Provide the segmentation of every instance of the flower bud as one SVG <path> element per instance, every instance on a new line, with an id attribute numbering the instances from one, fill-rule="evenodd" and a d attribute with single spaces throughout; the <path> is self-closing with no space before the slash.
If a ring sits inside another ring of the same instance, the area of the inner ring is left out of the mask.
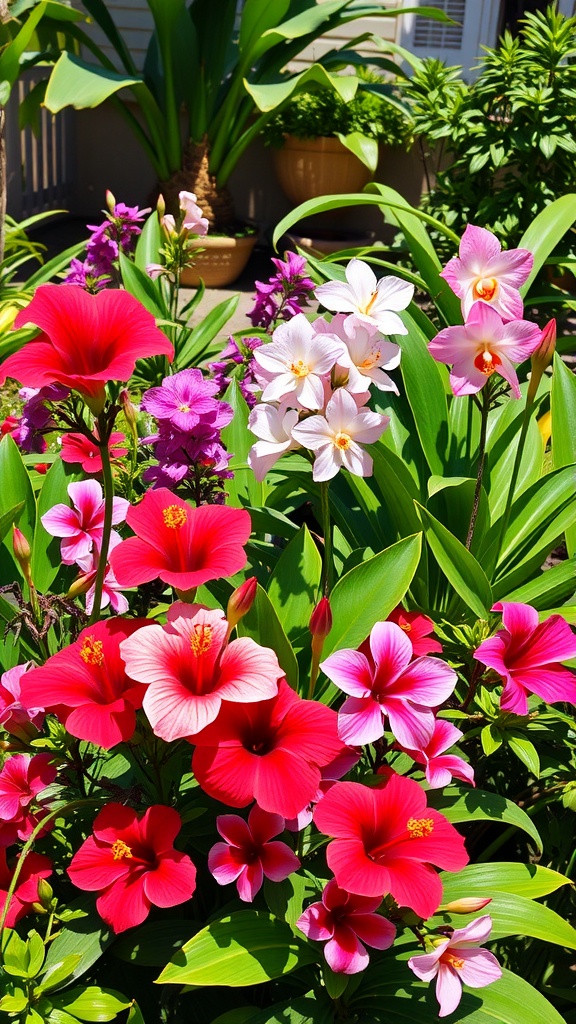
<path id="1" fill-rule="evenodd" d="M 467 914 L 479 912 L 491 902 L 492 898 L 475 898 L 469 897 L 456 900 L 444 905 L 440 908 L 440 912 L 445 912 L 459 914 Z"/>
<path id="2" fill-rule="evenodd" d="M 44 877 L 38 880 L 38 895 L 39 901 L 44 908 L 50 908 L 53 898 L 53 889 Z"/>
<path id="3" fill-rule="evenodd" d="M 533 400 L 536 394 L 537 389 L 543 374 L 552 361 L 556 346 L 556 340 L 557 332 L 555 319 L 551 319 L 546 325 L 542 331 L 540 343 L 531 356 L 531 373 L 529 385 L 528 396 L 529 400 Z"/>
<path id="4" fill-rule="evenodd" d="M 110 190 L 106 190 L 105 197 L 107 207 L 110 213 L 113 214 L 116 206 L 116 200 L 114 195 Z"/>
<path id="5" fill-rule="evenodd" d="M 311 616 L 309 624 L 309 629 L 313 637 L 318 637 L 324 640 L 328 635 L 332 628 L 332 616 L 330 604 L 328 598 L 323 597 L 314 609 Z"/>
<path id="6" fill-rule="evenodd" d="M 32 586 L 30 565 L 31 553 L 31 548 L 27 539 L 21 531 L 13 524 L 13 551 L 16 559 L 22 570 L 25 579 L 28 584 Z"/>
<path id="7" fill-rule="evenodd" d="M 137 413 L 136 408 L 131 401 L 129 393 L 126 388 L 122 388 L 119 395 L 119 401 L 121 405 L 123 414 L 132 432 L 135 433 L 137 429 Z"/>
<path id="8" fill-rule="evenodd" d="M 92 572 L 85 575 L 79 576 L 71 585 L 66 595 L 66 598 L 72 600 L 87 592 L 94 581 L 96 573 Z"/>
<path id="9" fill-rule="evenodd" d="M 166 206 L 164 198 L 161 192 L 158 197 L 156 207 L 158 215 L 161 221 L 164 216 L 166 211 Z"/>
<path id="10" fill-rule="evenodd" d="M 255 600 L 258 584 L 257 577 L 250 577 L 232 593 L 228 602 L 226 614 L 230 629 L 234 628 L 240 620 L 245 615 L 249 612 Z"/>

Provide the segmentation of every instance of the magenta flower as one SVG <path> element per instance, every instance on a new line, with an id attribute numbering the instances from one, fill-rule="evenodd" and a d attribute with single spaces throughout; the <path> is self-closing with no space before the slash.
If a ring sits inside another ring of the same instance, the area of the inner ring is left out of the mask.
<path id="1" fill-rule="evenodd" d="M 107 563 L 102 585 L 101 604 L 101 610 L 109 606 L 115 615 L 122 615 L 128 611 L 129 603 L 126 597 L 121 592 L 121 588 L 109 563 Z M 82 571 L 82 575 L 78 583 L 82 582 L 82 592 L 86 592 L 86 611 L 90 615 L 92 611 L 95 597 L 95 588 L 99 557 L 93 552 L 83 558 L 78 559 L 77 563 Z M 113 533 L 110 539 L 109 553 L 122 542 L 117 534 Z"/>
<path id="2" fill-rule="evenodd" d="M 474 772 L 472 766 L 456 755 L 445 755 L 446 751 L 462 738 L 463 732 L 447 721 L 438 718 L 434 724 L 434 732 L 428 743 L 419 750 L 405 750 L 417 763 L 425 764 L 425 776 L 430 788 L 442 788 L 450 783 L 453 777 L 474 785 Z"/>
<path id="3" fill-rule="evenodd" d="M 475 652 L 475 657 L 482 663 L 495 670 L 503 678 L 504 686 L 500 702 L 501 709 L 525 716 L 528 712 L 527 694 L 534 693 L 550 704 L 561 702 L 576 704 L 576 680 L 573 673 L 560 665 L 561 661 L 576 658 L 576 636 L 566 621 L 559 615 L 553 615 L 540 624 L 537 611 L 531 606 L 516 602 L 497 602 L 491 610 L 502 612 L 503 629 L 499 630 L 495 636 L 484 641 Z"/>
<path id="4" fill-rule="evenodd" d="M 460 243 L 459 256 L 451 259 L 441 274 L 456 295 L 462 299 L 463 317 L 467 319 L 473 304 L 478 301 L 489 304 L 505 320 L 516 320 L 522 317 L 523 305 L 519 289 L 526 281 L 533 267 L 533 254 L 525 249 L 513 249 L 502 253 L 500 243 L 493 233 L 483 228 L 468 224 Z"/>
<path id="5" fill-rule="evenodd" d="M 272 343 L 261 346 L 254 353 L 254 360 L 264 372 L 268 381 L 261 396 L 263 401 L 281 402 L 289 396 L 302 407 L 311 410 L 324 408 L 324 379 L 345 351 L 343 343 L 333 336 L 318 334 L 302 312 L 287 322 L 280 325 L 274 332 Z"/>
<path id="6" fill-rule="evenodd" d="M 80 464 L 85 473 L 94 474 L 102 472 L 102 457 L 101 450 L 97 444 L 85 435 L 78 433 L 68 433 L 63 436 L 61 455 L 63 461 L 72 464 Z M 126 439 L 124 434 L 115 431 L 109 438 L 109 452 L 111 460 L 120 459 L 128 453 L 128 448 L 120 447 Z"/>
<path id="7" fill-rule="evenodd" d="M 353 258 L 346 267 L 346 282 L 330 281 L 316 288 L 315 294 L 319 301 L 330 311 L 354 314 L 362 323 L 376 327 L 384 334 L 408 334 L 407 330 L 397 313 L 410 305 L 414 292 L 414 286 L 395 276 L 385 276 L 378 280 L 372 268 L 365 261 Z"/>
<path id="8" fill-rule="evenodd" d="M 26 841 L 41 819 L 42 814 L 31 810 L 30 806 L 36 799 L 56 778 L 56 768 L 49 764 L 52 754 L 38 754 L 31 757 L 23 753 L 9 757 L 0 773 L 0 848 L 12 845 L 17 838 Z"/>
<path id="9" fill-rule="evenodd" d="M 42 726 L 44 719 L 44 708 L 39 707 L 31 708 L 25 707 L 21 701 L 21 678 L 33 667 L 31 661 L 21 665 L 18 665 L 2 674 L 0 678 L 0 726 L 8 733 L 26 741 L 30 739 Z"/>
<path id="10" fill-rule="evenodd" d="M 286 843 L 271 840 L 284 830 L 284 817 L 260 809 L 259 805 L 254 805 L 249 814 L 247 822 L 238 815 L 219 815 L 216 820 L 216 827 L 225 842 L 215 844 L 208 854 L 208 867 L 218 883 L 223 886 L 235 881 L 240 899 L 251 903 L 263 884 L 264 877 L 276 882 L 281 882 L 300 867 L 300 861 Z"/>
<path id="11" fill-rule="evenodd" d="M 369 956 L 363 944 L 382 950 L 389 948 L 394 942 L 396 928 L 390 921 L 375 912 L 382 902 L 381 897 L 365 897 L 349 893 L 338 886 L 335 880 L 329 880 L 323 892 L 321 902 L 311 903 L 295 924 L 309 939 L 326 942 L 323 953 L 329 966 L 336 973 L 352 974 L 360 972 L 368 966 Z"/>
<path id="12" fill-rule="evenodd" d="M 445 328 L 428 344 L 429 351 L 437 361 L 453 365 L 450 375 L 450 383 L 454 394 L 458 396 L 476 393 L 481 390 L 490 376 L 495 372 L 499 374 L 509 383 L 516 399 L 521 397 L 517 374 L 512 363 L 521 363 L 533 353 L 540 343 L 542 333 L 536 324 L 520 319 L 504 322 L 498 312 L 484 302 L 476 302 L 472 308 L 465 324 Z"/>
<path id="13" fill-rule="evenodd" d="M 200 369 L 185 369 L 176 374 L 164 378 L 161 386 L 149 389 L 142 397 L 141 408 L 153 415 L 157 419 L 170 421 L 173 427 L 184 432 L 192 430 L 209 413 L 214 420 L 219 410 L 219 403 L 213 398 L 218 390 L 217 383 L 205 380 Z"/>
<path id="14" fill-rule="evenodd" d="M 94 479 L 69 484 L 67 490 L 73 504 L 73 509 L 63 504 L 57 504 L 41 517 L 44 528 L 50 535 L 62 538 L 61 553 L 63 563 L 69 565 L 91 554 L 93 544 L 98 550 L 101 544 L 104 525 L 104 500 L 100 483 Z M 116 525 L 124 521 L 130 504 L 126 499 L 114 497 L 112 523 Z M 119 535 L 112 531 L 112 535 L 119 540 Z"/>
<path id="15" fill-rule="evenodd" d="M 327 403 L 325 415 L 309 416 L 292 428 L 292 437 L 302 446 L 316 453 L 313 468 L 313 480 L 320 482 L 332 479 L 343 466 L 355 475 L 364 477 L 372 475 L 373 459 L 360 445 L 376 442 L 389 424 L 389 417 L 372 411 L 364 407 L 359 409 L 353 397 L 344 388 L 338 388 Z"/>
<path id="16" fill-rule="evenodd" d="M 454 930 L 450 938 L 435 940 L 435 948 L 433 952 L 411 957 L 408 961 L 408 966 L 420 980 L 428 982 L 436 978 L 436 996 L 440 1006 L 438 1017 L 444 1017 L 454 1012 L 461 1000 L 463 983 L 472 988 L 481 988 L 499 979 L 503 975 L 500 966 L 494 955 L 487 950 L 479 948 L 479 944 L 487 940 L 493 924 L 489 915 L 484 915 L 463 928 Z"/>
<path id="17" fill-rule="evenodd" d="M 413 652 L 410 640 L 399 626 L 391 622 L 378 622 L 373 628 L 367 643 L 359 650 L 341 650 L 333 654 L 321 664 L 321 668 L 332 682 L 349 695 L 340 710 L 338 720 L 338 733 L 343 742 L 350 745 L 362 745 L 379 739 L 384 733 L 383 716 L 388 715 L 390 728 L 399 744 L 410 749 L 421 749 L 429 743 L 434 733 L 434 716 L 431 708 L 439 706 L 453 691 L 457 680 L 456 673 L 441 660 L 424 656 L 412 661 Z"/>

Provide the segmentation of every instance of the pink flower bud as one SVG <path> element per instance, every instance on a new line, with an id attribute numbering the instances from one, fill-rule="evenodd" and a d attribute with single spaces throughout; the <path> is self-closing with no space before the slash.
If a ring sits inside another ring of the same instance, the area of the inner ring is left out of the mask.
<path id="1" fill-rule="evenodd" d="M 332 629 L 332 615 L 330 605 L 328 598 L 323 597 L 316 606 L 312 613 L 309 624 L 309 629 L 313 637 L 326 638 Z"/>
<path id="2" fill-rule="evenodd" d="M 13 549 L 15 557 L 26 575 L 29 566 L 31 555 L 31 548 L 29 542 L 21 531 L 13 524 Z"/>
<path id="3" fill-rule="evenodd" d="M 456 900 L 444 905 L 441 909 L 441 911 L 458 914 L 467 914 L 479 912 L 491 902 L 491 898 L 474 898 L 473 897 Z"/>
<path id="4" fill-rule="evenodd" d="M 114 194 L 110 190 L 106 190 L 105 197 L 107 207 L 110 213 L 113 214 L 116 206 L 116 200 Z"/>
<path id="5" fill-rule="evenodd" d="M 228 602 L 226 616 L 230 629 L 234 628 L 243 616 L 249 612 L 255 599 L 257 590 L 258 582 L 256 577 L 250 577 L 232 593 Z"/>
<path id="6" fill-rule="evenodd" d="M 553 317 L 545 326 L 542 331 L 540 344 L 531 356 L 532 370 L 539 369 L 542 374 L 552 361 L 556 346 L 557 328 L 556 320 Z"/>
<path id="7" fill-rule="evenodd" d="M 137 425 L 137 418 L 136 409 L 132 402 L 131 402 L 129 393 L 126 388 L 122 388 L 119 395 L 119 400 L 122 407 L 122 411 L 127 422 L 131 430 L 135 433 Z"/>

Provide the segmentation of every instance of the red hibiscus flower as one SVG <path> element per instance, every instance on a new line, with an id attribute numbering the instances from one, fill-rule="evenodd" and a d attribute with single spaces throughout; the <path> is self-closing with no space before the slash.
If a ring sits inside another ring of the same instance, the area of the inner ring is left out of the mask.
<path id="1" fill-rule="evenodd" d="M 127 381 L 133 372 L 137 359 L 161 354 L 173 359 L 173 347 L 166 337 L 156 326 L 153 316 L 127 291 L 107 289 L 93 296 L 79 286 L 46 284 L 39 287 L 29 305 L 19 313 L 14 322 L 16 329 L 31 324 L 38 326 L 42 333 L 5 361 L 0 369 L 0 385 L 10 376 L 29 387 L 38 388 L 55 383 L 60 383 L 93 400 L 93 404 L 104 404 L 104 384 L 109 381 Z"/>
<path id="2" fill-rule="evenodd" d="M 108 749 L 119 743 L 130 739 L 136 727 L 136 709 L 140 708 L 146 688 L 129 677 L 120 654 L 120 643 L 138 629 L 151 623 L 145 619 L 129 620 L 110 618 L 83 629 L 76 642 L 49 658 L 44 665 L 25 675 L 21 682 L 23 704 L 32 707 L 41 706 L 53 711 L 62 720 L 70 734 Z"/>
<path id="3" fill-rule="evenodd" d="M 49 877 L 52 872 L 52 864 L 48 857 L 34 853 L 29 853 L 25 859 L 15 890 L 11 898 L 5 924 L 9 928 L 13 928 L 19 920 L 31 912 L 33 904 L 39 902 L 38 883 L 40 879 Z M 0 918 L 4 911 L 9 888 L 14 874 L 15 864 L 10 868 L 7 863 L 6 856 L 6 850 L 0 848 Z"/>
<path id="4" fill-rule="evenodd" d="M 303 806 L 315 798 L 321 779 L 321 767 L 331 762 L 342 750 L 342 744 L 337 736 L 337 714 L 322 704 L 300 698 L 283 679 L 277 697 L 247 705 L 223 705 L 216 721 L 194 737 L 195 748 L 192 766 L 198 782 L 209 795 L 232 807 L 244 807 L 254 799 L 262 809 L 288 818 L 295 817 Z"/>
<path id="5" fill-rule="evenodd" d="M 135 810 L 117 803 L 110 803 L 98 814 L 93 824 L 93 835 L 88 837 L 74 856 L 67 871 L 72 882 L 80 889 L 100 892 L 96 905 L 102 918 L 117 934 L 141 923 L 146 919 L 152 906 L 171 907 L 185 902 L 191 898 L 196 886 L 196 869 L 189 857 L 173 848 L 174 840 L 181 827 L 181 818 L 175 809 L 160 805 L 150 806 L 140 819 Z"/>
<path id="6" fill-rule="evenodd" d="M 412 645 L 414 658 L 434 653 L 442 653 L 443 649 L 441 643 L 428 637 L 434 632 L 434 622 L 426 616 L 416 611 L 406 611 L 399 605 L 388 616 L 388 620 L 397 624 L 407 635 Z"/>
<path id="7" fill-rule="evenodd" d="M 379 896 L 390 893 L 399 905 L 410 907 L 424 919 L 434 914 L 441 902 L 442 884 L 431 863 L 446 870 L 459 871 L 469 862 L 463 838 L 442 814 L 426 806 L 426 794 L 415 781 L 394 773 L 384 788 L 372 789 L 357 783 L 336 783 L 316 807 L 314 820 L 319 830 L 336 839 L 327 847 L 327 862 L 341 888 L 358 895 Z"/>
<path id="8" fill-rule="evenodd" d="M 82 434 L 76 433 L 68 433 L 63 436 L 61 455 L 63 461 L 72 464 L 80 464 L 85 473 L 94 474 L 102 472 L 102 457 L 100 448 L 89 438 Z M 109 452 L 111 460 L 120 459 L 128 453 L 128 449 L 124 447 L 119 447 L 125 440 L 125 435 L 115 431 L 109 438 Z"/>
<path id="9" fill-rule="evenodd" d="M 184 592 L 216 578 L 231 576 L 244 567 L 247 559 L 243 547 L 250 537 L 251 525 L 250 517 L 247 511 L 226 506 L 208 505 L 194 508 L 165 487 L 146 492 L 141 502 L 128 510 L 126 520 L 137 536 L 129 539 L 118 545 L 110 554 L 110 563 L 119 586 L 123 588 L 135 586 L 159 578 L 164 582 Z"/>

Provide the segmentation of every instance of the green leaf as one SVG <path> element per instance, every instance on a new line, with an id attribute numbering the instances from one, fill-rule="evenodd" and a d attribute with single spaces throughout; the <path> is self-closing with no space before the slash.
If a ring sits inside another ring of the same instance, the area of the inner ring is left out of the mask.
<path id="1" fill-rule="evenodd" d="M 36 517 L 36 504 L 29 476 L 27 472 L 18 449 L 10 435 L 6 435 L 0 442 L 0 517 L 13 510 L 15 506 L 23 506 L 17 514 L 19 528 L 32 547 L 35 521 Z M 9 563 L 12 553 L 12 538 L 10 534 L 4 538 L 4 546 L 10 554 L 9 560 L 3 555 L 1 559 L 10 575 L 8 579 L 1 581 L 5 583 L 17 578 L 16 571 L 10 569 Z"/>
<path id="2" fill-rule="evenodd" d="M 542 847 L 542 841 L 536 827 L 528 815 L 513 802 L 495 793 L 466 789 L 462 787 L 451 787 L 450 792 L 431 791 L 428 795 L 429 804 L 441 812 L 453 824 L 473 821 L 488 820 L 519 828 L 528 834 L 535 842 L 540 851 Z"/>
<path id="3" fill-rule="evenodd" d="M 281 882 L 275 882 L 265 879 L 264 884 L 264 895 L 268 908 L 275 917 L 286 922 L 293 927 L 302 913 L 304 899 L 306 895 L 311 895 L 313 891 L 309 881 L 300 874 L 293 873 L 290 877 L 285 879 Z"/>
<path id="4" fill-rule="evenodd" d="M 280 665 L 283 670 L 290 685 L 296 690 L 298 685 L 298 664 L 292 647 L 284 631 L 274 608 L 265 590 L 258 584 L 255 600 L 250 610 L 240 621 L 237 628 L 238 636 L 249 636 L 262 646 L 270 648 L 275 651 Z"/>
<path id="5" fill-rule="evenodd" d="M 469 864 L 456 874 L 452 872 L 442 872 L 440 876 L 443 884 L 443 904 L 469 896 L 475 897 L 490 896 L 496 892 L 503 892 L 533 900 L 556 891 L 564 885 L 572 884 L 570 880 L 558 872 L 540 865 L 505 862 L 489 862 L 491 863 Z"/>
<path id="6" fill-rule="evenodd" d="M 554 369 L 550 396 L 552 427 L 552 455 L 554 468 L 576 464 L 576 376 L 565 364 L 558 354 L 554 354 Z M 567 548 L 570 555 L 576 554 L 576 526 L 571 526 L 565 532 Z"/>
<path id="7" fill-rule="evenodd" d="M 45 953 L 46 952 L 43 939 L 37 931 L 33 930 L 28 933 L 28 954 L 29 958 L 28 971 L 28 977 L 32 979 L 36 977 L 40 970 L 44 961 Z"/>
<path id="8" fill-rule="evenodd" d="M 371 172 L 375 172 L 378 164 L 379 151 L 377 140 L 367 136 L 358 131 L 355 131 L 347 135 L 337 132 L 337 136 L 344 146 L 358 158 Z"/>
<path id="9" fill-rule="evenodd" d="M 119 258 L 122 281 L 126 290 L 136 298 L 155 318 L 164 319 L 168 318 L 168 311 L 162 299 L 161 291 L 153 280 L 131 259 L 127 257 L 124 253 L 120 252 Z"/>
<path id="10" fill-rule="evenodd" d="M 444 474 L 445 454 L 448 432 L 448 411 L 446 393 L 439 364 L 433 359 L 428 350 L 426 337 L 414 319 L 406 311 L 401 315 L 409 334 L 395 336 L 395 342 L 400 345 L 402 356 L 400 366 L 408 400 L 413 414 L 419 438 L 431 472 L 440 475 Z"/>
<path id="11" fill-rule="evenodd" d="M 69 53 L 63 52 L 53 69 L 49 81 L 44 104 L 51 113 L 56 113 L 68 106 L 72 106 L 76 109 L 94 108 L 124 88 L 143 84 L 142 78 L 129 76 L 92 65 Z"/>
<path id="12" fill-rule="evenodd" d="M 558 945 L 576 949 L 576 930 L 553 910 L 526 897 L 511 893 L 495 891 L 491 902 L 486 909 L 486 913 L 492 918 L 493 928 L 490 937 L 490 941 L 517 935 L 534 937 Z M 436 917 L 440 916 L 454 927 L 463 927 L 477 916 L 477 911 L 468 915 L 440 913 Z"/>
<path id="13" fill-rule="evenodd" d="M 326 641 L 323 653 L 325 658 L 334 651 L 346 648 L 356 649 L 368 635 L 377 621 L 384 620 L 403 598 L 415 574 L 421 554 L 421 533 L 405 538 L 347 572 L 336 584 L 330 596 L 333 619 L 333 627 Z"/>
<path id="14" fill-rule="evenodd" d="M 501 732 L 495 724 L 491 723 L 482 728 L 480 735 L 482 747 L 486 756 L 490 756 L 501 747 L 503 740 Z"/>
<path id="15" fill-rule="evenodd" d="M 279 558 L 268 585 L 268 595 L 277 613 L 280 622 L 288 638 L 293 642 L 302 633 L 307 630 L 310 616 L 317 601 L 322 567 L 321 556 L 305 524 L 286 547 Z"/>
<path id="16" fill-rule="evenodd" d="M 22 501 L 8 509 L 0 515 L 0 542 L 11 530 L 13 525 L 17 525 L 18 523 L 19 517 L 24 507 L 24 501 Z"/>
<path id="17" fill-rule="evenodd" d="M 421 517 L 428 544 L 440 568 L 456 592 L 478 618 L 486 618 L 493 603 L 493 599 L 490 584 L 480 564 L 472 554 L 456 537 L 422 506 L 416 503 Z"/>
<path id="18" fill-rule="evenodd" d="M 130 1008 L 126 1024 L 146 1024 L 142 1013 L 137 1003 L 133 1000 Z"/>
<path id="19" fill-rule="evenodd" d="M 165 984 L 218 985 L 240 987 L 262 983 L 285 974 L 316 959 L 316 953 L 308 946 L 296 939 L 288 925 L 261 911 L 241 911 L 207 926 L 182 947 L 162 972 L 156 982 Z"/>
<path id="20" fill-rule="evenodd" d="M 68 904 L 68 908 L 74 910 L 81 909 L 87 912 L 84 916 L 71 922 L 58 933 L 50 945 L 44 966 L 46 971 L 61 964 L 69 955 L 80 955 L 80 959 L 71 976 L 71 980 L 76 980 L 90 968 L 99 958 L 104 950 L 114 939 L 113 933 L 104 923 L 95 909 L 93 896 L 89 894 L 77 898 Z"/>
<path id="21" fill-rule="evenodd" d="M 193 328 L 189 337 L 183 346 L 176 354 L 175 364 L 179 370 L 195 365 L 204 357 L 207 348 L 217 335 L 221 332 L 236 310 L 240 296 L 236 294 L 216 305 L 202 320 L 197 326 Z"/>
<path id="22" fill-rule="evenodd" d="M 222 441 L 226 448 L 232 455 L 228 468 L 234 472 L 234 479 L 226 481 L 226 489 L 229 495 L 227 503 L 237 507 L 248 505 L 258 506 L 263 504 L 262 497 L 262 484 L 256 480 L 253 472 L 246 462 L 248 453 L 255 439 L 248 428 L 248 419 L 249 411 L 236 380 L 232 380 L 224 396 L 224 400 L 231 405 L 234 412 L 233 418 L 229 425 L 222 430 L 221 435 Z"/>
<path id="23" fill-rule="evenodd" d="M 127 1009 L 130 1005 L 130 1001 L 117 991 L 93 985 L 85 987 L 78 987 L 68 990 L 61 995 L 51 995 L 51 1001 L 55 1007 L 66 1011 L 86 1022 L 107 1022 L 113 1020 L 121 1010 Z"/>
<path id="24" fill-rule="evenodd" d="M 505 735 L 506 741 L 511 749 L 519 759 L 528 769 L 530 773 L 538 779 L 540 775 L 540 761 L 538 753 L 533 743 L 523 734 L 519 731 L 506 730 Z"/>
<path id="25" fill-rule="evenodd" d="M 505 600 L 530 604 L 539 610 L 546 610 L 557 607 L 574 594 L 576 574 L 576 555 L 544 571 L 538 576 L 521 587 L 507 594 Z"/>
<path id="26" fill-rule="evenodd" d="M 525 248 L 531 251 L 534 257 L 533 268 L 527 280 L 519 290 L 523 298 L 528 292 L 533 282 L 546 260 L 576 220 L 576 194 L 566 194 L 555 200 L 545 207 L 534 219 L 518 243 L 519 247 Z"/>
<path id="27" fill-rule="evenodd" d="M 313 84 L 337 93 L 345 103 L 353 99 L 357 90 L 358 80 L 354 75 L 330 75 L 321 64 L 313 64 L 298 75 L 294 75 L 282 81 L 264 84 L 251 82 L 245 79 L 244 84 L 246 90 L 252 98 L 258 110 L 265 112 L 269 112 L 284 104 L 293 96 L 300 92 L 304 91 Z"/>
<path id="28" fill-rule="evenodd" d="M 143 925 L 122 936 L 112 947 L 113 954 L 121 960 L 144 967 L 162 967 L 198 929 L 194 923 L 175 919 L 157 921 Z"/>
<path id="29" fill-rule="evenodd" d="M 82 958 L 81 954 L 70 954 L 64 958 L 60 964 L 56 964 L 45 973 L 41 983 L 38 987 L 38 991 L 43 993 L 55 990 L 69 980 Z"/>

